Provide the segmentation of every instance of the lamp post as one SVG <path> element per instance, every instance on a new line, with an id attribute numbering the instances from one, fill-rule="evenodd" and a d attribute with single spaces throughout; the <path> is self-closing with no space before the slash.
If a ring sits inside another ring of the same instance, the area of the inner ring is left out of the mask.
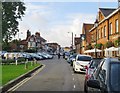
<path id="1" fill-rule="evenodd" d="M 72 51 L 73 49 L 73 32 L 71 32 L 72 36 Z M 69 31 L 68 33 L 70 33 Z"/>
<path id="2" fill-rule="evenodd" d="M 98 19 L 96 19 L 95 24 L 96 30 L 96 34 L 95 47 L 95 58 L 97 58 L 97 31 L 98 23 Z"/>

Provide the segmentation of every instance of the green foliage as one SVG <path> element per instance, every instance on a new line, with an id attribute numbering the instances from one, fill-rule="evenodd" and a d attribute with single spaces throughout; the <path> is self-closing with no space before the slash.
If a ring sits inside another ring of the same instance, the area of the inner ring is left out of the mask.
<path id="1" fill-rule="evenodd" d="M 112 41 L 108 41 L 105 45 L 107 48 L 112 47 L 114 45 Z"/>
<path id="2" fill-rule="evenodd" d="M 3 64 L 8 64 L 15 63 L 15 61 L 16 60 L 12 59 L 5 60 L 7 59 L 3 60 L 2 61 Z M 19 58 L 18 59 L 19 64 L 21 62 L 25 62 L 25 58 L 21 57 Z"/>
<path id="3" fill-rule="evenodd" d="M 114 41 L 114 46 L 118 47 L 119 45 L 120 47 L 120 37 L 118 37 L 118 39 Z"/>
<path id="4" fill-rule="evenodd" d="M 24 13 L 26 9 L 26 7 L 25 7 L 23 2 L 4 2 L 6 1 L 2 2 L 2 37 L 3 41 L 8 42 L 8 40 L 11 40 L 13 35 L 14 37 L 17 33 L 18 31 L 19 33 L 18 24 L 19 26 L 18 19 L 19 19 L 23 18 L 21 17 L 26 13 Z"/>
<path id="5" fill-rule="evenodd" d="M 92 49 L 92 45 L 90 44 L 85 48 L 89 50 L 90 49 Z"/>
<path id="6" fill-rule="evenodd" d="M 11 50 L 10 49 L 10 44 L 8 42 L 4 42 L 3 40 L 2 46 L 2 50 L 7 51 Z"/>
<path id="7" fill-rule="evenodd" d="M 103 43 L 100 43 L 96 45 L 96 48 L 101 49 L 103 45 L 101 44 Z"/>

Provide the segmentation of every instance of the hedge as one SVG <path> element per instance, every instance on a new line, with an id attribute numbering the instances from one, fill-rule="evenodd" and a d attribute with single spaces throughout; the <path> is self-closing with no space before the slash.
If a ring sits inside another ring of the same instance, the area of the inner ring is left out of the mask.
<path id="1" fill-rule="evenodd" d="M 5 59 L 1 61 L 3 65 L 4 64 L 8 64 L 15 63 L 15 59 Z M 25 58 L 21 57 L 18 58 L 18 63 L 23 62 L 25 62 Z"/>

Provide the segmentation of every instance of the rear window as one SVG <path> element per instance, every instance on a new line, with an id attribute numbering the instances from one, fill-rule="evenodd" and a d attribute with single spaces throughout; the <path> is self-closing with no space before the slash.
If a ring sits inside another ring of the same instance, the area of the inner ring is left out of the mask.
<path id="1" fill-rule="evenodd" d="M 78 59 L 76 60 L 81 61 L 91 61 L 92 58 L 87 56 L 78 56 Z"/>
<path id="2" fill-rule="evenodd" d="M 120 62 L 119 64 L 117 63 L 113 63 L 115 64 L 111 64 L 111 68 L 110 73 L 111 78 L 110 82 L 112 89 L 112 91 L 119 91 L 120 89 Z"/>

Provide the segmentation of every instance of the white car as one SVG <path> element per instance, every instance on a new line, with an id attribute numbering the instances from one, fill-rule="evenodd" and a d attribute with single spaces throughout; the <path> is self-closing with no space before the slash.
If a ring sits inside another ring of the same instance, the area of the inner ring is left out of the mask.
<path id="1" fill-rule="evenodd" d="M 91 56 L 87 55 L 82 55 L 78 54 L 73 62 L 73 68 L 74 72 L 84 72 L 85 74 L 86 70 L 85 67 L 91 62 L 92 58 Z"/>

